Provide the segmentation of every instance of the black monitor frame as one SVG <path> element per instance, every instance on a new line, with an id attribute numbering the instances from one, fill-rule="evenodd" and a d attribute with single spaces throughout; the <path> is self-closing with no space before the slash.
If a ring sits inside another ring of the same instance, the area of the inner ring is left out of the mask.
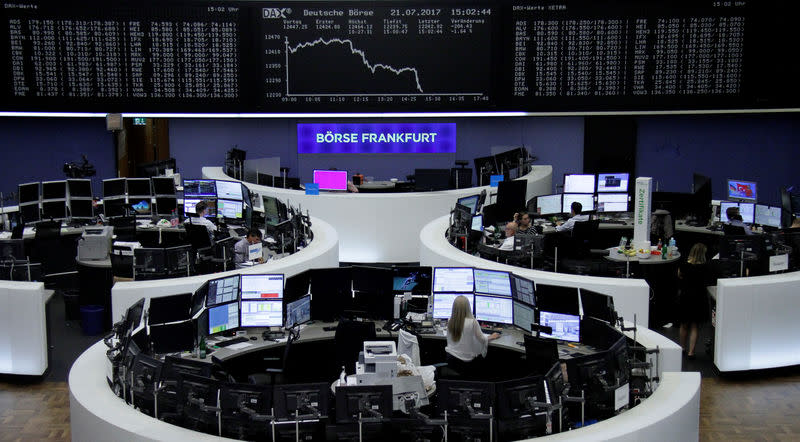
<path id="1" fill-rule="evenodd" d="M 587 289 L 581 288 L 579 292 L 584 317 L 593 317 L 601 320 L 613 325 L 616 324 L 617 316 L 614 307 L 613 297 L 611 296 Z"/>
<path id="2" fill-rule="evenodd" d="M 448 379 L 439 379 L 437 383 L 438 410 L 442 412 L 447 409 L 448 415 L 464 416 L 469 417 L 470 413 L 464 406 L 470 406 L 474 413 L 479 413 L 488 415 L 495 406 L 495 383 L 491 382 L 456 380 Z"/>
<path id="3" fill-rule="evenodd" d="M 192 293 L 181 294 L 157 297 L 151 297 L 148 310 L 148 323 L 152 325 L 183 321 L 191 319 L 190 313 Z"/>
<path id="4" fill-rule="evenodd" d="M 359 415 L 364 418 L 377 418 L 383 420 L 389 420 L 392 414 L 393 402 L 392 385 L 362 385 L 360 386 L 340 386 L 336 388 L 335 396 L 336 422 L 341 424 L 344 423 L 355 423 L 359 422 Z"/>
<path id="5" fill-rule="evenodd" d="M 323 382 L 319 383 L 291 384 L 280 384 L 274 386 L 274 392 L 273 401 L 275 413 L 275 417 L 281 420 L 286 420 L 303 419 L 304 417 L 315 418 L 324 418 L 328 416 L 328 412 L 330 405 L 330 384 Z M 299 410 L 300 416 L 296 415 Z"/>
<path id="6" fill-rule="evenodd" d="M 568 314 L 576 316 L 580 316 L 579 309 L 579 289 L 575 287 L 560 286 L 545 284 L 540 284 L 536 283 L 536 292 L 537 308 L 548 312 Z"/>
<path id="7" fill-rule="evenodd" d="M 154 325 L 149 327 L 149 335 L 152 352 L 154 354 L 166 354 L 193 350 L 195 341 L 195 330 L 193 322 L 190 320 L 170 324 Z"/>
<path id="8" fill-rule="evenodd" d="M 25 204 L 29 204 L 34 203 L 38 204 L 41 200 L 40 182 L 32 182 L 28 183 L 18 184 L 18 201 L 20 205 Z M 35 198 L 32 197 L 35 193 Z M 23 196 L 25 197 L 23 201 Z"/>

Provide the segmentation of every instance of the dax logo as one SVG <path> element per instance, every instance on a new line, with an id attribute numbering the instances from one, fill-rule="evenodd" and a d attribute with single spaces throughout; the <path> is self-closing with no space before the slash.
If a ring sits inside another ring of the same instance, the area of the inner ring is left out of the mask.
<path id="1" fill-rule="evenodd" d="M 287 15 L 291 14 L 291 8 L 262 8 L 262 15 L 264 19 L 274 19 L 287 18 Z"/>

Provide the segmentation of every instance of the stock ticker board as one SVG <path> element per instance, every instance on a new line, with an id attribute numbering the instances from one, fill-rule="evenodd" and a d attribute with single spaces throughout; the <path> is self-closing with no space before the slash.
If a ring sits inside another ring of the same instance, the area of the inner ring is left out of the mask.
<path id="1" fill-rule="evenodd" d="M 4 2 L 0 14 L 4 29 L 0 41 L 8 61 L 3 73 L 2 111 L 252 113 L 487 111 L 564 112 L 798 108 L 798 88 L 793 85 L 800 72 L 792 50 L 798 39 L 792 32 L 794 19 L 788 12 L 788 2 L 774 0 L 708 1 L 615 1 L 559 0 L 545 1 L 228 2 L 224 1 L 68 2 L 21 1 Z"/>

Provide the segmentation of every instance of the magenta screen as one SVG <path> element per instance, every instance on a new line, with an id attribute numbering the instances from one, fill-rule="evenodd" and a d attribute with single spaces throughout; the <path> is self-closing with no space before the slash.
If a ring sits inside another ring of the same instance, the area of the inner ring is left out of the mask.
<path id="1" fill-rule="evenodd" d="M 347 190 L 347 171 L 321 170 L 313 170 L 313 182 L 319 185 L 320 190 Z"/>

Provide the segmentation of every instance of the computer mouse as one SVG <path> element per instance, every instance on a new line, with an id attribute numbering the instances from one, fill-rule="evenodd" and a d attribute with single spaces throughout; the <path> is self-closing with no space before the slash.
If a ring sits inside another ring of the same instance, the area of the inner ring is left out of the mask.
<path id="1" fill-rule="evenodd" d="M 254 341 L 258 339 L 257 338 L 256 336 L 250 336 L 250 338 L 249 339 Z"/>

